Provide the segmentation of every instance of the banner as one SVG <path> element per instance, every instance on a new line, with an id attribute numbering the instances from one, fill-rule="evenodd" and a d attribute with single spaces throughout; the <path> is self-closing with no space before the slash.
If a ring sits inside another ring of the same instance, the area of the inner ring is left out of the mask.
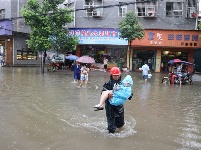
<path id="1" fill-rule="evenodd" d="M 128 45 L 128 41 L 123 39 L 121 39 L 119 38 L 119 34 L 120 34 L 118 29 L 106 28 L 92 28 L 94 29 L 88 28 L 69 28 L 69 34 L 74 35 L 72 36 L 77 36 L 79 39 L 79 44 L 96 44 L 113 45 Z"/>

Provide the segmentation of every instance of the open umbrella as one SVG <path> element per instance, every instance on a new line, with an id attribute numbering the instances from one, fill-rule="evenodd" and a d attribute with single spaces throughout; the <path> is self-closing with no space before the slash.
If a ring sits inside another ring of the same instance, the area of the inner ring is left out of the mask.
<path id="1" fill-rule="evenodd" d="M 64 57 L 69 60 L 77 60 L 79 57 L 75 55 L 71 55 Z"/>
<path id="2" fill-rule="evenodd" d="M 180 62 L 186 65 L 196 65 L 194 64 L 186 61 L 182 61 Z"/>
<path id="3" fill-rule="evenodd" d="M 175 59 L 171 60 L 167 63 L 171 64 L 176 63 L 180 63 L 188 65 L 195 65 L 195 64 L 185 61 L 183 61 L 179 59 Z"/>
<path id="4" fill-rule="evenodd" d="M 174 59 L 172 60 L 171 60 L 167 63 L 170 64 L 183 62 L 179 59 Z"/>
<path id="5" fill-rule="evenodd" d="M 83 63 L 95 63 L 95 62 L 94 58 L 87 56 L 83 56 L 79 58 L 75 61 L 77 61 Z"/>

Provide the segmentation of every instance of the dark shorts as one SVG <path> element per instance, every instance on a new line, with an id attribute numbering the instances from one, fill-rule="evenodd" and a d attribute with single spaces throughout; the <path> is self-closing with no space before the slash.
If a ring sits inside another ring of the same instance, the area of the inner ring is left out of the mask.
<path id="1" fill-rule="evenodd" d="M 143 75 L 143 79 L 148 79 L 148 75 Z"/>
<path id="2" fill-rule="evenodd" d="M 104 65 L 104 69 L 107 69 L 107 65 L 108 64 Z"/>

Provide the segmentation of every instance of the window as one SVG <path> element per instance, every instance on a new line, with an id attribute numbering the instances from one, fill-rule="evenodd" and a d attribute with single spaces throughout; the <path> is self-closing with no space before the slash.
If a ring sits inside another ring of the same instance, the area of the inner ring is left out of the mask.
<path id="1" fill-rule="evenodd" d="M 27 51 L 17 50 L 17 60 L 37 60 L 37 52 L 31 51 Z"/>
<path id="2" fill-rule="evenodd" d="M 93 6 L 94 8 L 93 1 L 91 0 L 86 0 L 84 5 L 84 9 L 86 9 L 85 12 L 85 16 L 88 17 L 92 17 L 93 15 Z"/>
<path id="3" fill-rule="evenodd" d="M 166 16 L 170 17 L 177 16 L 175 17 L 183 16 L 183 3 L 181 2 L 166 2 Z"/>
<path id="4" fill-rule="evenodd" d="M 136 10 L 135 8 L 136 12 L 136 15 L 139 17 L 156 17 L 157 7 L 157 2 L 154 0 L 146 2 L 145 2 L 141 0 L 136 0 L 137 4 L 136 2 Z"/>
<path id="5" fill-rule="evenodd" d="M 101 0 L 84 0 L 84 3 L 83 8 L 85 9 L 84 12 L 84 16 L 87 17 L 92 17 L 99 18 L 103 16 L 103 1 Z"/>
<path id="6" fill-rule="evenodd" d="M 198 11 L 196 10 L 197 6 L 196 4 L 196 0 L 188 0 L 187 4 L 186 13 L 186 17 L 189 18 L 196 18 L 197 16 Z"/>
<path id="7" fill-rule="evenodd" d="M 5 19 L 5 9 L 1 9 L 0 12 L 0 19 Z"/>
<path id="8" fill-rule="evenodd" d="M 121 17 L 125 17 L 127 12 L 127 6 L 126 5 L 124 6 L 120 6 L 119 9 L 119 16 Z M 119 2 L 119 5 L 123 5 L 123 3 L 121 2 Z"/>

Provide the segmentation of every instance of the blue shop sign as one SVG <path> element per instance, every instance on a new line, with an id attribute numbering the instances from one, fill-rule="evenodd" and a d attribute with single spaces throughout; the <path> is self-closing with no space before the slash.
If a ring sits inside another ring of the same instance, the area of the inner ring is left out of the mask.
<path id="1" fill-rule="evenodd" d="M 0 36 L 3 35 L 3 36 L 8 35 L 12 35 L 12 21 L 10 20 L 3 20 L 1 21 L 0 22 Z"/>
<path id="2" fill-rule="evenodd" d="M 69 28 L 69 34 L 74 35 L 72 36 L 77 36 L 79 39 L 79 44 L 100 44 L 117 45 L 128 45 L 128 41 L 123 39 L 120 39 L 119 36 L 119 31 L 118 29 L 106 28 L 92 28 L 94 29 L 88 28 Z"/>

